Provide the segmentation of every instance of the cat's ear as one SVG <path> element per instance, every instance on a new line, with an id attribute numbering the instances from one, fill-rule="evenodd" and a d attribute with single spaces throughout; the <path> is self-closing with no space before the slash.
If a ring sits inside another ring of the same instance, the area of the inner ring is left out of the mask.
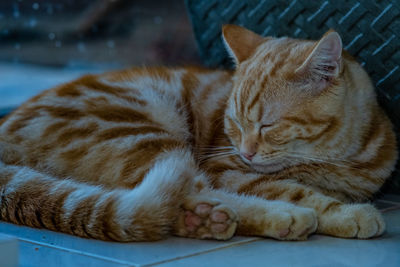
<path id="1" fill-rule="evenodd" d="M 311 52 L 305 61 L 296 71 L 298 73 L 306 76 L 310 78 L 315 84 L 319 89 L 325 88 L 328 83 L 339 75 L 341 66 L 342 47 L 342 43 L 341 38 L 337 32 L 331 30 L 326 33 L 316 45 Z"/>
<path id="2" fill-rule="evenodd" d="M 256 48 L 264 41 L 263 37 L 251 31 L 239 26 L 235 25 L 224 25 L 222 29 L 222 34 L 225 45 L 229 53 L 235 60 L 236 64 L 237 64 L 249 58 L 253 53 Z"/>

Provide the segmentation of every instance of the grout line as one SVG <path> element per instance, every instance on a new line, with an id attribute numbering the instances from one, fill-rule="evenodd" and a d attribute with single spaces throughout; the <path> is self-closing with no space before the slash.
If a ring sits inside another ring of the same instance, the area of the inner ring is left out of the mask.
<path id="1" fill-rule="evenodd" d="M 101 260 L 124 265 L 137 267 L 138 265 L 131 262 L 115 259 L 99 255 L 73 249 L 65 248 L 38 241 L 35 241 L 19 237 L 16 238 L 19 240 L 28 243 L 41 246 L 50 248 L 63 251 L 65 252 L 69 252 L 69 253 L 82 255 L 88 257 L 99 259 Z"/>
<path id="2" fill-rule="evenodd" d="M 176 257 L 172 259 L 168 259 L 153 263 L 140 265 L 140 267 L 145 267 L 154 266 L 183 259 L 193 257 L 212 252 L 222 250 L 226 248 L 230 248 L 233 247 L 238 246 L 256 241 L 262 240 L 262 238 L 261 238 L 255 237 L 257 238 L 253 238 L 245 240 L 232 243 L 226 246 L 214 248 L 207 250 L 202 251 L 190 254 L 183 256 Z"/>

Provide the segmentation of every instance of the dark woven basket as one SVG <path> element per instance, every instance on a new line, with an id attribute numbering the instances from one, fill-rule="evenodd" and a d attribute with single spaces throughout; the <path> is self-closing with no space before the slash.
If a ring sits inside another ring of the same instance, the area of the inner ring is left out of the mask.
<path id="1" fill-rule="evenodd" d="M 344 48 L 357 58 L 371 76 L 377 88 L 379 100 L 398 129 L 400 128 L 400 1 L 351 0 L 335 0 L 329 1 L 303 0 L 185 0 L 190 15 L 201 56 L 205 64 L 211 67 L 223 66 L 231 68 L 232 64 L 224 48 L 221 37 L 221 25 L 230 23 L 244 26 L 264 36 L 287 36 L 308 39 L 318 39 L 328 30 L 332 28 L 339 32 L 343 40 Z M 400 180 L 399 169 L 398 167 L 394 184 L 395 190 L 391 186 L 391 191 L 400 193 Z"/>

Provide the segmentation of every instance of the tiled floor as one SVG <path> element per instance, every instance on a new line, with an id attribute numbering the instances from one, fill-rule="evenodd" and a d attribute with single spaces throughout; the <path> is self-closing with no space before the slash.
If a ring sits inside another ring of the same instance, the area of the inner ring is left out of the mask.
<path id="1" fill-rule="evenodd" d="M 375 204 L 382 209 L 387 225 L 387 232 L 381 237 L 369 240 L 358 240 L 342 239 L 316 235 L 310 237 L 308 241 L 296 242 L 287 242 L 258 238 L 238 237 L 226 242 L 197 240 L 178 238 L 173 237 L 159 242 L 125 243 L 116 243 L 85 239 L 59 233 L 14 225 L 2 222 L 0 224 L 0 232 L 17 238 L 19 242 L 19 262 L 20 266 L 132 266 L 266 266 L 400 266 L 400 203 L 392 200 L 380 200 Z M 389 196 L 389 199 L 398 197 L 399 196 Z"/>

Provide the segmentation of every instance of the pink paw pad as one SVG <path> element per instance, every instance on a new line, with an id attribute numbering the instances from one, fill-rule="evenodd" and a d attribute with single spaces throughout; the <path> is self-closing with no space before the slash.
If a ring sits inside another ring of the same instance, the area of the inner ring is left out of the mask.
<path id="1" fill-rule="evenodd" d="M 211 220 L 214 222 L 219 222 L 217 223 L 226 222 L 228 219 L 228 215 L 226 213 L 218 211 L 216 211 L 211 214 Z"/>
<path id="2" fill-rule="evenodd" d="M 219 233 L 224 232 L 227 228 L 228 227 L 227 224 L 219 223 L 215 223 L 211 225 L 211 231 L 215 233 Z"/>
<path id="3" fill-rule="evenodd" d="M 283 238 L 287 236 L 289 234 L 290 230 L 288 229 L 283 229 L 285 230 L 281 230 L 279 233 L 279 237 Z"/>
<path id="4" fill-rule="evenodd" d="M 186 211 L 185 214 L 185 223 L 187 230 L 191 232 L 195 230 L 196 230 L 197 227 L 202 223 L 201 218 L 192 212 L 190 211 Z"/>
<path id="5" fill-rule="evenodd" d="M 203 217 L 209 215 L 213 207 L 211 205 L 207 204 L 200 204 L 196 206 L 195 211 L 196 214 Z"/>

